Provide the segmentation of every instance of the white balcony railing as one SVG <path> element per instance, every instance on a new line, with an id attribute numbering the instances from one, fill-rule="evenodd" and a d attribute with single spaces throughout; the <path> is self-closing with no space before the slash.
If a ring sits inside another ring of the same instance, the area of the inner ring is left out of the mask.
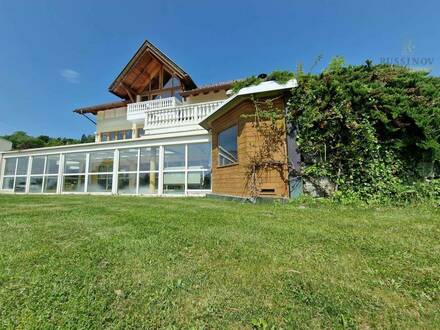
<path id="1" fill-rule="evenodd" d="M 212 101 L 214 102 L 209 102 L 185 105 L 180 105 L 173 108 L 152 110 L 145 113 L 145 123 L 144 128 L 147 132 L 148 129 L 163 128 L 181 126 L 197 125 L 205 118 L 214 112 L 224 101 Z"/>
<path id="2" fill-rule="evenodd" d="M 158 109 L 164 109 L 173 108 L 181 104 L 181 103 L 177 98 L 173 97 L 167 97 L 169 98 L 165 98 L 154 100 L 141 102 L 133 103 L 128 104 L 127 108 L 127 112 L 130 116 L 132 114 L 141 113 L 146 111 L 150 111 Z"/>

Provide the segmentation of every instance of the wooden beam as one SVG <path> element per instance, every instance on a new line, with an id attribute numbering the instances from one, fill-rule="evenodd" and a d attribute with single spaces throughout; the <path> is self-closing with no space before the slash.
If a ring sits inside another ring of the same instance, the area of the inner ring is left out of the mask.
<path id="1" fill-rule="evenodd" d="M 134 95 L 136 95 L 131 89 L 130 87 L 125 85 L 125 83 L 121 82 L 121 84 L 122 88 L 126 91 L 131 101 L 132 102 L 134 103 L 136 101 L 134 97 Z"/>

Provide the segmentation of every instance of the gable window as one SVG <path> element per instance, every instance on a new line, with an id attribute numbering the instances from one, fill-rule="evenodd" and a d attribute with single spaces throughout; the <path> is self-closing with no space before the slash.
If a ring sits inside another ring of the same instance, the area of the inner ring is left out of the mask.
<path id="1" fill-rule="evenodd" d="M 238 129 L 237 124 L 231 127 L 224 130 L 218 134 L 218 151 L 219 157 L 218 162 L 219 166 L 223 166 L 238 163 L 238 158 L 237 137 Z"/>

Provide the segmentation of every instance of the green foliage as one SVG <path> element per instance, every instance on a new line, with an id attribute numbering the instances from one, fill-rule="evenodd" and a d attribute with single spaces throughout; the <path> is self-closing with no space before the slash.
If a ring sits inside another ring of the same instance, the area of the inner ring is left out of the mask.
<path id="1" fill-rule="evenodd" d="M 425 181 L 439 174 L 440 148 L 440 78 L 429 76 L 427 72 L 415 71 L 402 67 L 385 65 L 372 65 L 371 61 L 367 61 L 366 65 L 352 66 L 344 66 L 343 58 L 335 58 L 321 75 L 310 74 L 299 77 L 299 87 L 294 89 L 289 103 L 290 111 L 289 118 L 297 129 L 298 144 L 304 160 L 303 176 L 313 178 L 327 177 L 339 188 L 336 197 L 374 201 L 418 199 L 421 195 L 440 199 L 438 187 L 434 189 L 433 181 Z M 416 189 L 423 189 L 422 193 Z"/>
<path id="2" fill-rule="evenodd" d="M 94 135 L 87 135 L 83 134 L 81 139 L 63 138 L 58 137 L 54 138 L 48 136 L 42 135 L 35 137 L 31 136 L 26 133 L 22 131 L 17 131 L 10 135 L 1 136 L 5 139 L 13 143 L 13 150 L 18 150 L 38 148 L 74 144 L 95 142 L 95 138 Z"/>
<path id="3" fill-rule="evenodd" d="M 294 73 L 290 71 L 282 71 L 276 70 L 271 73 L 264 79 L 260 78 L 256 76 L 251 76 L 245 79 L 241 80 L 235 81 L 232 88 L 232 92 L 235 94 L 241 89 L 246 87 L 253 86 L 257 85 L 264 81 L 275 81 L 281 84 L 285 84 L 290 80 L 294 78 Z"/>

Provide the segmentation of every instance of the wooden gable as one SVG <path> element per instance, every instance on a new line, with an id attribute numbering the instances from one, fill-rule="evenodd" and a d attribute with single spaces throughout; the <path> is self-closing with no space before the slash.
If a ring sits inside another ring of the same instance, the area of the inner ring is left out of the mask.
<path id="1" fill-rule="evenodd" d="M 180 84 L 183 90 L 189 90 L 197 87 L 189 75 L 158 49 L 146 40 L 109 88 L 109 91 L 118 96 L 126 100 L 134 102 L 137 95 L 141 95 L 146 91 L 151 89 L 153 84 L 158 79 L 158 89 L 163 87 L 164 83 L 163 78 L 165 73 L 180 80 Z"/>

